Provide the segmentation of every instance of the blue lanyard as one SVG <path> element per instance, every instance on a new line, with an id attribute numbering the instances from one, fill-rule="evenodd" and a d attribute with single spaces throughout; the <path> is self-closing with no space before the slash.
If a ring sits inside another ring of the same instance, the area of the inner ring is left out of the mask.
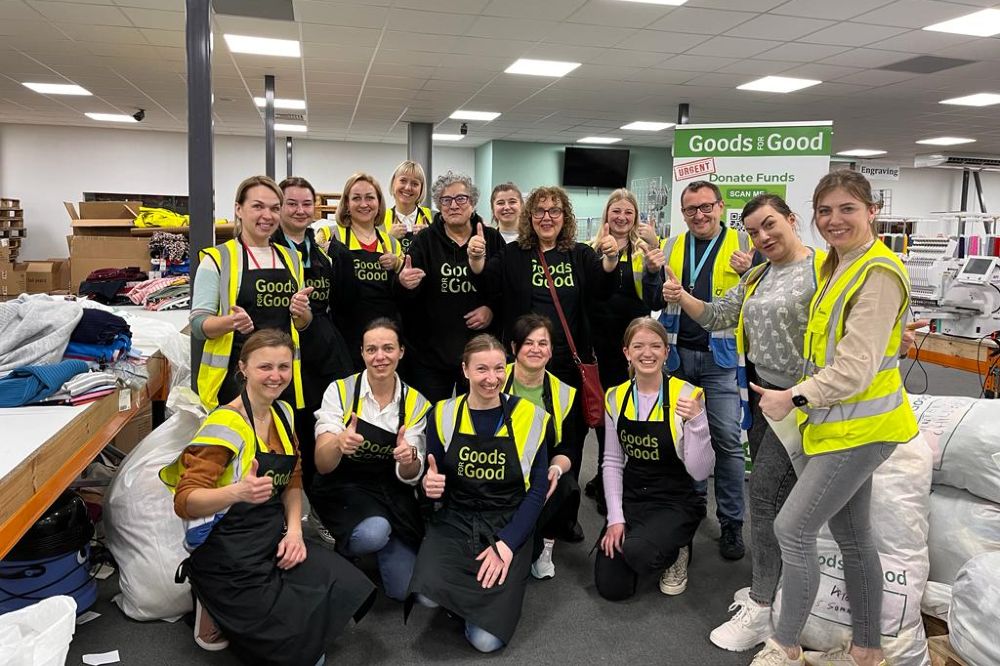
<path id="1" fill-rule="evenodd" d="M 718 240 L 722 235 L 722 231 L 714 237 L 703 254 L 699 262 L 695 263 L 695 239 L 693 234 L 688 234 L 689 258 L 689 280 L 688 291 L 693 293 L 698 277 Z"/>
<path id="2" fill-rule="evenodd" d="M 657 406 L 660 406 L 662 412 L 663 408 L 664 390 L 662 381 L 659 388 L 657 401 L 652 407 L 644 420 L 648 422 L 650 419 Z M 634 380 L 632 383 L 632 400 L 634 405 L 637 422 L 642 420 L 639 409 L 639 399 L 637 388 L 637 384 Z"/>
<path id="3" fill-rule="evenodd" d="M 311 243 L 307 234 L 304 238 L 305 249 L 303 259 L 303 264 L 304 268 L 310 268 Z M 295 252 L 299 251 L 294 242 L 286 236 L 286 242 L 291 251 Z"/>

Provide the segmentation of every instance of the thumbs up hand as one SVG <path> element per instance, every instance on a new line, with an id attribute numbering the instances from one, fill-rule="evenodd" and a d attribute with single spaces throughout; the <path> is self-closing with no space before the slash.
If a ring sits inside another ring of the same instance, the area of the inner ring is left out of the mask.
<path id="1" fill-rule="evenodd" d="M 406 255 L 403 267 L 398 275 L 400 285 L 409 290 L 416 289 L 424 278 L 426 274 L 424 270 L 412 267 L 412 260 L 410 255 Z"/>
<path id="2" fill-rule="evenodd" d="M 445 475 L 439 473 L 435 459 L 432 453 L 427 456 L 427 471 L 422 481 L 424 490 L 427 497 L 431 499 L 441 499 L 445 488 L 446 479 Z"/>
<path id="3" fill-rule="evenodd" d="M 309 299 L 315 288 L 310 286 L 302 289 L 295 293 L 291 298 L 289 309 L 293 317 L 303 317 L 309 309 Z"/>
<path id="4" fill-rule="evenodd" d="M 379 256 L 378 261 L 381 267 L 387 271 L 395 271 L 400 261 L 400 257 L 396 254 L 392 252 L 385 252 Z"/>
<path id="5" fill-rule="evenodd" d="M 654 244 L 645 251 L 644 258 L 644 266 L 646 271 L 652 273 L 656 273 L 665 265 L 666 261 L 663 250 Z"/>
<path id="6" fill-rule="evenodd" d="M 233 305 L 228 316 L 231 322 L 233 331 L 237 331 L 244 335 L 248 335 L 253 332 L 254 328 L 253 322 L 250 316 L 244 309 L 237 305 Z"/>
<path id="7" fill-rule="evenodd" d="M 792 389 L 778 390 L 765 389 L 753 383 L 749 383 L 751 390 L 760 395 L 760 408 L 764 415 L 774 421 L 782 421 L 794 408 L 792 401 Z"/>
<path id="8" fill-rule="evenodd" d="M 754 253 L 737 250 L 733 252 L 730 258 L 730 265 L 738 274 L 743 275 L 751 266 Z"/>
<path id="9" fill-rule="evenodd" d="M 469 239 L 467 250 L 470 260 L 475 259 L 480 259 L 485 258 L 487 248 L 483 223 L 479 222 L 477 225 L 476 231 Z"/>
<path id="10" fill-rule="evenodd" d="M 665 268 L 667 278 L 664 282 L 662 290 L 662 296 L 664 301 L 668 303 L 679 303 L 684 292 L 682 285 L 668 264 Z"/>
<path id="11" fill-rule="evenodd" d="M 605 223 L 597 244 L 597 250 L 608 259 L 613 258 L 617 260 L 619 251 L 618 242 L 611 234 L 609 224 Z"/>
<path id="12" fill-rule="evenodd" d="M 357 424 L 358 420 L 357 413 L 353 413 L 347 428 L 339 434 L 337 442 L 342 455 L 349 456 L 354 454 L 364 439 L 357 431 Z"/>
<path id="13" fill-rule="evenodd" d="M 658 241 L 655 229 L 652 224 L 645 220 L 642 220 L 637 223 L 637 231 L 639 238 L 643 241 L 650 247 L 655 247 Z"/>
<path id="14" fill-rule="evenodd" d="M 247 473 L 234 487 L 236 489 L 237 501 L 246 502 L 253 504 L 261 504 L 267 501 L 271 497 L 273 490 L 273 479 L 269 476 L 260 477 L 256 475 L 260 466 L 256 457 L 252 462 L 251 468 Z"/>
<path id="15" fill-rule="evenodd" d="M 396 440 L 396 446 L 393 451 L 394 460 L 401 465 L 413 463 L 417 461 L 417 448 L 409 443 L 405 438 L 406 427 L 402 425 L 399 429 Z"/>

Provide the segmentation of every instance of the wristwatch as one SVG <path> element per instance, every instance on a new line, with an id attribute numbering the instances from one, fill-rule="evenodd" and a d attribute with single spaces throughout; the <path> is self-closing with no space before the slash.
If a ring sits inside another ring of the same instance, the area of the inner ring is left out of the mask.
<path id="1" fill-rule="evenodd" d="M 808 400 L 805 396 L 801 395 L 797 395 L 793 394 L 792 399 L 792 404 L 796 407 L 804 407 L 808 405 Z"/>

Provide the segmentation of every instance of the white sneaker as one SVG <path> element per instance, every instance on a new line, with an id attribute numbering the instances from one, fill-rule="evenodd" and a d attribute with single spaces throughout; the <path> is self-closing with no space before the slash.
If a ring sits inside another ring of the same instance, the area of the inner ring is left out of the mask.
<path id="1" fill-rule="evenodd" d="M 771 627 L 770 618 L 772 609 L 768 606 L 761 606 L 747 597 L 733 602 L 728 610 L 736 612 L 731 619 L 714 629 L 710 635 L 711 642 L 722 649 L 739 652 L 745 651 L 765 641 L 771 633 Z"/>
<path id="2" fill-rule="evenodd" d="M 750 599 L 751 586 L 741 588 L 734 593 L 733 598 L 734 602 L 740 601 L 744 601 Z"/>
<path id="3" fill-rule="evenodd" d="M 313 526 L 321 540 L 332 546 L 336 546 L 336 539 L 325 526 L 319 516 L 314 511 L 310 511 L 308 515 L 308 523 Z"/>
<path id="4" fill-rule="evenodd" d="M 850 654 L 851 645 L 849 643 L 846 647 L 833 649 L 826 652 L 810 651 L 804 653 L 804 657 L 805 663 L 811 666 L 857 666 L 857 663 Z M 886 662 L 884 660 L 880 662 L 880 666 L 885 666 Z"/>
<path id="5" fill-rule="evenodd" d="M 757 653 L 750 665 L 751 666 L 799 666 L 805 663 L 801 651 L 798 659 L 792 659 L 788 658 L 785 650 L 772 639 L 768 638 L 763 649 Z"/>
<path id="6" fill-rule="evenodd" d="M 544 539 L 543 551 L 531 566 L 531 573 L 534 578 L 541 580 L 553 578 L 555 574 L 555 567 L 552 558 L 552 554 L 554 543 L 554 539 Z"/>
<path id="7" fill-rule="evenodd" d="M 676 561 L 664 571 L 660 579 L 659 588 L 663 594 L 673 596 L 678 595 L 684 592 L 686 588 L 688 580 L 687 568 L 689 559 L 689 546 L 684 546 L 679 551 Z"/>

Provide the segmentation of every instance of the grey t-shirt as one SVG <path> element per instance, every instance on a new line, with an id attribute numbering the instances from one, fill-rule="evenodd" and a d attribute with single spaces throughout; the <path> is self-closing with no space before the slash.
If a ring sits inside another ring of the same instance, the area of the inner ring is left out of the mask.
<path id="1" fill-rule="evenodd" d="M 771 265 L 759 282 L 751 297 L 744 303 L 745 281 L 730 290 L 721 298 L 708 303 L 698 323 L 710 330 L 735 327 L 742 307 L 744 316 L 744 328 L 748 343 L 747 355 L 762 379 L 774 385 L 788 387 L 795 385 L 801 377 L 804 337 L 809 315 L 808 308 L 816 288 L 813 266 L 813 250 L 805 259 L 785 265 Z"/>

